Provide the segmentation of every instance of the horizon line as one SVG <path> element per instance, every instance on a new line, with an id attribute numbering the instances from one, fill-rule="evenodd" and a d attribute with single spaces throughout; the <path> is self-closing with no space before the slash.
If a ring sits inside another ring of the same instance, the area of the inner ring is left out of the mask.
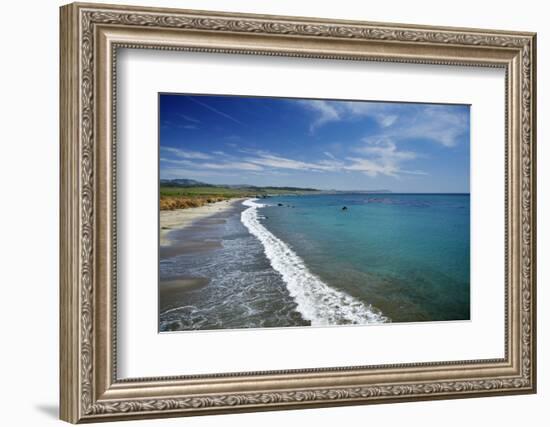
<path id="1" fill-rule="evenodd" d="M 164 181 L 186 180 L 195 181 L 199 184 L 210 186 L 221 187 L 227 186 L 249 188 L 287 188 L 302 189 L 308 191 L 339 192 L 345 192 L 349 193 L 360 192 L 371 192 L 401 194 L 471 194 L 471 191 L 407 191 L 383 189 L 333 189 L 326 189 L 295 185 L 261 185 L 245 184 L 241 183 L 237 184 L 216 184 L 204 182 L 189 178 L 159 178 L 159 188 L 163 180 Z M 188 186 L 191 188 L 194 186 Z"/>

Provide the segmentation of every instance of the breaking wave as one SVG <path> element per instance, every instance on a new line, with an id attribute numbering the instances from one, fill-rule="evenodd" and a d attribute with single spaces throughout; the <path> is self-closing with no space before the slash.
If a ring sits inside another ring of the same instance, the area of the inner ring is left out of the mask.
<path id="1" fill-rule="evenodd" d="M 297 304 L 297 309 L 305 320 L 310 321 L 313 326 L 319 326 L 351 324 L 384 323 L 390 320 L 379 311 L 371 306 L 340 290 L 335 289 L 327 285 L 319 278 L 309 271 L 303 260 L 285 243 L 274 235 L 259 222 L 258 209 L 265 206 L 256 202 L 257 198 L 243 201 L 243 205 L 249 207 L 241 213 L 241 221 L 248 230 L 254 236 L 262 243 L 265 254 L 274 270 L 278 272 L 282 277 L 291 296 Z"/>

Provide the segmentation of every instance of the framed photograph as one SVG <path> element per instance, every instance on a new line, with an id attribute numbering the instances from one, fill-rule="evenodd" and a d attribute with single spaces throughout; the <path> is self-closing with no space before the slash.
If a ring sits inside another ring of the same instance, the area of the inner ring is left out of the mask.
<path id="1" fill-rule="evenodd" d="M 536 392 L 536 312 L 535 33 L 434 27 L 92 4 L 73 4 L 61 7 L 61 217 L 60 350 L 61 418 L 72 423 L 221 413 L 529 393 Z"/>

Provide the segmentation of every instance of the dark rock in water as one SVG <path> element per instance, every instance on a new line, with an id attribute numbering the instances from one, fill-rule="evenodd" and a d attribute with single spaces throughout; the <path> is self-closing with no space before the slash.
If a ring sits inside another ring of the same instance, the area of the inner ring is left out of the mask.
<path id="1" fill-rule="evenodd" d="M 343 206 L 342 209 L 343 211 L 349 209 L 345 206 Z"/>
<path id="2" fill-rule="evenodd" d="M 278 203 L 278 206 L 281 207 L 284 205 L 282 203 Z"/>

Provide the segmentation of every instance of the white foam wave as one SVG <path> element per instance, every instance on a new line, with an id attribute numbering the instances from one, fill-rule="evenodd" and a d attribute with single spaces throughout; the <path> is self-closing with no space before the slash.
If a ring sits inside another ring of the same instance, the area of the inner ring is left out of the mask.
<path id="1" fill-rule="evenodd" d="M 258 199 L 248 199 L 242 203 L 249 208 L 241 212 L 241 220 L 250 233 L 260 240 L 272 267 L 281 274 L 291 296 L 297 304 L 297 309 L 305 319 L 310 321 L 313 326 L 348 324 L 382 323 L 390 320 L 371 306 L 340 290 L 335 289 L 327 285 L 319 278 L 309 271 L 303 260 L 286 244 L 275 236 L 258 221 L 258 209 L 266 206 L 255 201 Z"/>

